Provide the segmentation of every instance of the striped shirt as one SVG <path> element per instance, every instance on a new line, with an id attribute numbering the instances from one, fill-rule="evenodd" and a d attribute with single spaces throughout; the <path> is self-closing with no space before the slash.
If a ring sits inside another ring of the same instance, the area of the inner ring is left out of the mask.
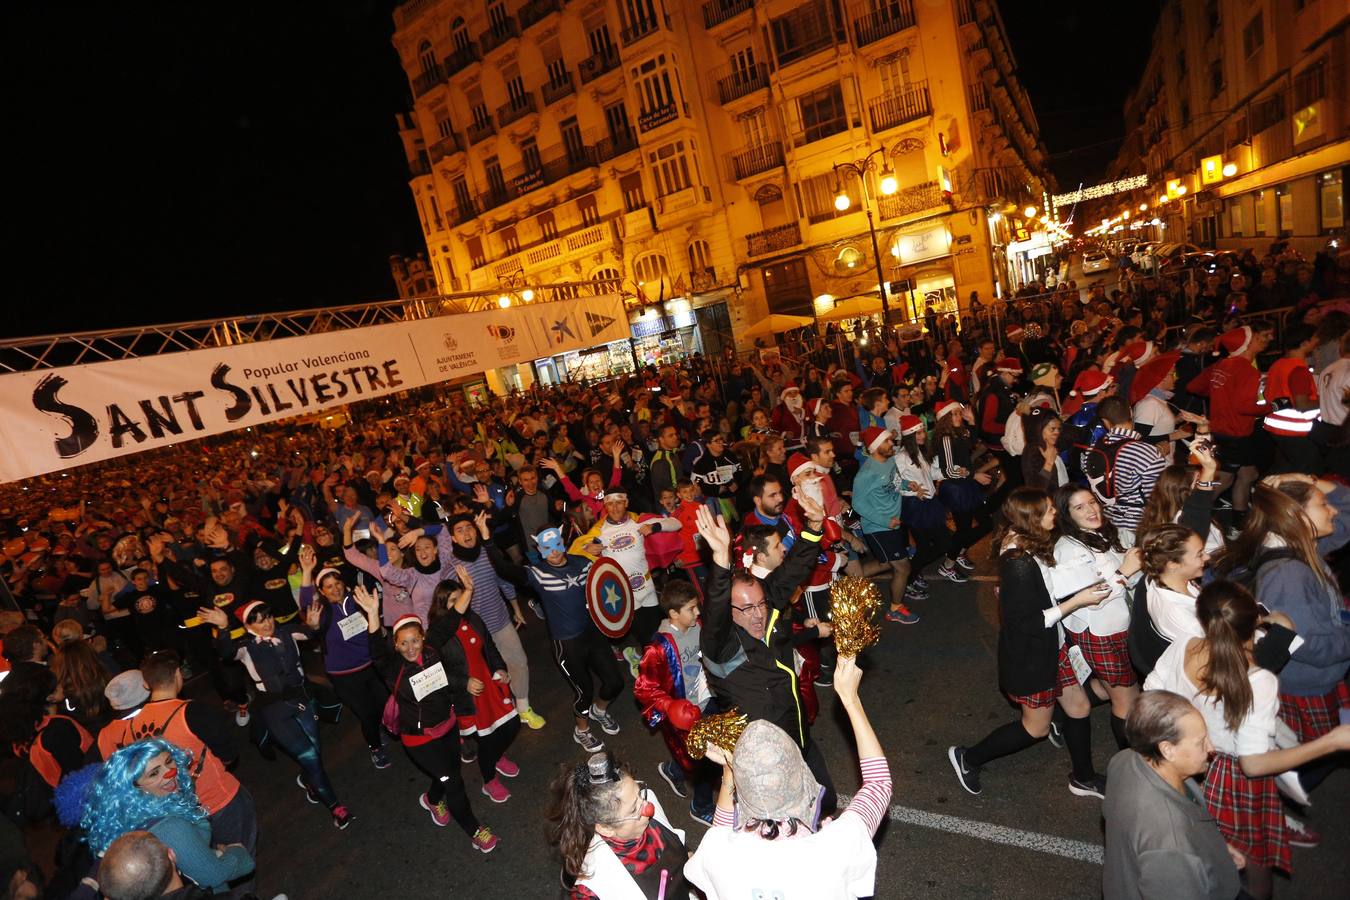
<path id="1" fill-rule="evenodd" d="M 1108 432 L 1101 443 L 1104 450 L 1114 443 L 1125 442 L 1116 455 L 1113 470 L 1115 502 L 1103 504 L 1107 518 L 1119 528 L 1135 529 L 1141 518 L 1147 500 L 1167 464 L 1164 458 L 1154 446 L 1143 441 L 1137 432 L 1129 428 L 1117 427 Z"/>
<path id="2" fill-rule="evenodd" d="M 512 623 L 504 600 L 516 598 L 514 586 L 499 577 L 493 567 L 487 551 L 480 543 L 478 556 L 475 560 L 463 563 L 472 578 L 474 587 L 469 607 L 482 618 L 490 633 L 496 633 Z"/>

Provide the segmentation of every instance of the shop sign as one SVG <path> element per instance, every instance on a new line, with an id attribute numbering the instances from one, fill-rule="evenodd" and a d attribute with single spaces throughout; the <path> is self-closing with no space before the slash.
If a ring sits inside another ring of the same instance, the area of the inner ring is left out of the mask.
<path id="1" fill-rule="evenodd" d="M 892 250 L 901 265 L 910 265 L 945 256 L 950 253 L 950 236 L 945 226 L 939 226 L 920 232 L 898 235 Z"/>

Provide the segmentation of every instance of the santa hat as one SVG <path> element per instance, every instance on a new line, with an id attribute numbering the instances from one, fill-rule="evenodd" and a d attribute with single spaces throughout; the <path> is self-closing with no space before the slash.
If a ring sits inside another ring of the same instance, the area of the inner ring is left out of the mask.
<path id="1" fill-rule="evenodd" d="M 1134 341 L 1121 348 L 1117 361 L 1122 362 L 1128 360 L 1134 363 L 1137 368 L 1152 359 L 1156 356 L 1156 346 L 1150 341 Z"/>
<path id="2" fill-rule="evenodd" d="M 956 401 L 948 400 L 939 402 L 935 408 L 936 418 L 940 420 L 943 416 L 951 414 L 959 414 L 963 405 Z"/>
<path id="3" fill-rule="evenodd" d="M 795 477 L 805 467 L 812 467 L 813 465 L 810 459 L 800 452 L 795 452 L 787 459 L 787 469 L 790 479 Z"/>
<path id="4" fill-rule="evenodd" d="M 1218 342 L 1220 346 L 1230 356 L 1242 355 L 1250 346 L 1254 331 L 1249 326 L 1241 326 L 1230 330 L 1219 337 Z"/>
<path id="5" fill-rule="evenodd" d="M 416 457 L 414 460 L 414 470 L 419 471 L 425 468 L 430 468 L 431 462 L 427 459 L 423 457 Z"/>
<path id="6" fill-rule="evenodd" d="M 316 587 L 321 586 L 325 578 L 331 575 L 340 577 L 340 573 L 338 569 L 329 567 L 321 570 L 318 573 L 315 577 L 313 582 Z"/>
<path id="7" fill-rule="evenodd" d="M 1132 406 L 1139 401 L 1162 382 L 1173 369 L 1180 358 L 1180 351 L 1174 351 L 1155 356 L 1139 367 L 1131 383 L 1129 400 Z"/>
<path id="8" fill-rule="evenodd" d="M 891 373 L 893 382 L 898 383 L 903 382 L 910 370 L 910 365 L 906 362 L 901 362 L 891 367 Z"/>
<path id="9" fill-rule="evenodd" d="M 862 432 L 861 439 L 868 453 L 873 453 L 886 440 L 891 437 L 891 433 L 886 429 L 875 426 L 870 426 Z"/>
<path id="10" fill-rule="evenodd" d="M 1025 330 L 1020 324 L 1011 323 L 1005 328 L 1005 333 L 1008 339 L 1015 343 L 1019 343 L 1025 338 Z"/>
<path id="11" fill-rule="evenodd" d="M 1077 413 L 1088 399 L 1097 396 L 1114 384 L 1114 380 L 1106 373 L 1095 370 L 1086 370 L 1081 372 L 1075 381 L 1073 389 L 1064 404 L 1061 413 L 1066 416 L 1071 416 Z"/>
<path id="12" fill-rule="evenodd" d="M 255 600 L 249 602 L 243 606 L 236 610 L 236 615 L 241 623 L 247 624 L 251 615 L 256 608 L 266 605 L 261 600 Z"/>
<path id="13" fill-rule="evenodd" d="M 422 621 L 416 614 L 404 614 L 396 620 L 390 633 L 395 634 L 402 628 L 410 624 L 416 624 L 422 628 Z"/>
<path id="14" fill-rule="evenodd" d="M 1274 435 L 1293 437 L 1308 437 L 1315 423 L 1319 419 L 1320 409 L 1301 411 L 1293 409 L 1280 409 L 1267 414 L 1264 419 L 1264 429 Z"/>
<path id="15" fill-rule="evenodd" d="M 1014 357 L 1005 357 L 997 362 L 997 372 L 1017 375 L 1021 375 L 1023 371 L 1023 367 L 1020 361 Z"/>
<path id="16" fill-rule="evenodd" d="M 782 390 L 782 393 L 786 393 L 792 391 L 800 392 L 800 388 L 794 381 L 790 381 Z"/>
<path id="17" fill-rule="evenodd" d="M 899 420 L 899 424 L 901 435 L 905 436 L 916 433 L 924 429 L 923 422 L 919 417 L 912 415 L 902 415 Z"/>

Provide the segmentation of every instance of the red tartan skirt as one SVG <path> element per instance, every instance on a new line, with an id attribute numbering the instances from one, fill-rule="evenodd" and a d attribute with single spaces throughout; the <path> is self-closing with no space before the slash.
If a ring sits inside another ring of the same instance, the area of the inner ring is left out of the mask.
<path id="1" fill-rule="evenodd" d="M 1100 636 L 1086 630 L 1082 632 L 1069 632 L 1070 638 L 1080 649 L 1095 675 L 1109 685 L 1119 687 L 1127 687 L 1138 683 L 1130 658 L 1128 648 L 1128 630 L 1107 636 Z"/>
<path id="2" fill-rule="evenodd" d="M 1053 706 L 1064 689 L 1079 683 L 1068 657 L 1068 644 L 1059 647 L 1057 679 L 1054 688 L 1040 691 L 1029 695 L 1017 695 L 1005 692 L 1006 696 L 1016 704 L 1030 708 L 1044 708 Z"/>
<path id="3" fill-rule="evenodd" d="M 1291 874 L 1290 849 L 1283 810 L 1274 777 L 1268 776 L 1249 778 L 1244 774 L 1236 757 L 1220 753 L 1215 755 L 1205 776 L 1204 795 L 1206 806 L 1228 844 L 1240 850 L 1251 864 L 1276 868 Z"/>
<path id="4" fill-rule="evenodd" d="M 1341 707 L 1350 707 L 1350 687 L 1342 681 L 1335 690 L 1320 696 L 1299 696 L 1280 693 L 1280 717 L 1298 736 L 1301 743 L 1307 743 L 1333 730 L 1339 723 L 1339 711 Z"/>

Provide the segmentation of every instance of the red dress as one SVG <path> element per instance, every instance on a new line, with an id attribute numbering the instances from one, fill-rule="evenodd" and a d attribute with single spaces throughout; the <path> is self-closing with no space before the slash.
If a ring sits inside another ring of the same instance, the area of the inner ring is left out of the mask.
<path id="1" fill-rule="evenodd" d="M 493 680 L 494 667 L 490 665 L 486 655 L 485 640 L 490 642 L 470 625 L 470 620 L 466 616 L 456 630 L 456 636 L 465 654 L 469 677 L 479 679 L 484 685 L 484 690 L 474 699 L 474 710 L 470 713 L 457 710 L 459 731 L 462 736 L 489 734 L 518 714 L 510 689 L 508 684 Z M 497 667 L 504 671 L 507 667 L 503 664 Z M 493 646 L 492 651 L 494 658 L 497 654 Z"/>

